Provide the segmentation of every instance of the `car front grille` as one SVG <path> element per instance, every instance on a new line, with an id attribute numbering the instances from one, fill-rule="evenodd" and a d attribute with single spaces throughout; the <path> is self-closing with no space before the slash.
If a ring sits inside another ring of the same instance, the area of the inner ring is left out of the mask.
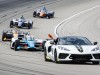
<path id="1" fill-rule="evenodd" d="M 83 54 L 85 55 L 81 54 L 83 55 L 73 54 L 68 58 L 75 60 L 88 60 L 92 59 L 92 58 L 91 54 Z"/>

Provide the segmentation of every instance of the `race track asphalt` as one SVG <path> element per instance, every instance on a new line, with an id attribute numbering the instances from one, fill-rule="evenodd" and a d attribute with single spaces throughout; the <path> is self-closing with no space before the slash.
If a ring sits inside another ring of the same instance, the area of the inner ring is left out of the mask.
<path id="1" fill-rule="evenodd" d="M 92 42 L 96 41 L 98 42 L 98 46 L 100 46 L 100 34 L 99 36 L 100 30 L 100 14 L 99 16 L 100 11 L 100 7 L 99 7 L 92 9 L 89 11 L 79 14 L 81 12 L 96 6 L 99 5 L 100 5 L 100 1 L 98 0 L 42 0 L 44 1 L 38 0 L 16 0 L 0 0 L 0 38 L 2 37 L 2 31 L 5 30 L 10 29 L 9 26 L 10 21 L 14 18 L 18 18 L 22 15 L 24 15 L 25 18 L 30 19 L 34 21 L 33 28 L 29 30 L 30 29 L 20 29 L 23 31 L 30 31 L 33 36 L 34 34 L 35 38 L 38 38 L 44 39 L 48 38 L 47 34 L 52 34 L 56 39 L 56 36 L 54 32 L 55 31 L 55 27 L 62 21 L 71 17 L 73 17 L 71 16 L 78 14 L 77 16 L 75 16 L 69 20 L 68 20 L 62 25 L 57 30 L 59 35 L 62 36 L 70 35 L 85 36 L 91 40 Z M 39 51 L 28 51 L 24 50 L 16 51 L 10 49 L 10 43 L 8 42 L 2 42 L 1 39 L 0 40 L 0 75 L 100 75 L 100 65 L 93 65 L 90 63 L 65 63 L 57 64 L 53 62 L 45 62 L 43 52 Z M 47 9 L 55 11 L 55 17 L 50 19 L 40 18 L 33 18 L 32 16 L 33 10 L 46 5 Z M 17 4 L 12 4 L 15 3 Z"/>

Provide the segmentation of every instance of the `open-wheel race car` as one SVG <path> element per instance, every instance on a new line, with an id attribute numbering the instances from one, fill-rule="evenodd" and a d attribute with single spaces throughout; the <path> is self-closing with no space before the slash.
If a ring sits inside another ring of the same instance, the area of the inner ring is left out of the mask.
<path id="1" fill-rule="evenodd" d="M 13 37 L 13 33 L 12 30 L 4 30 L 2 33 L 2 41 L 11 41 L 12 37 Z"/>
<path id="2" fill-rule="evenodd" d="M 19 36 L 20 35 L 22 34 L 19 34 L 23 32 L 16 28 L 15 29 L 7 30 L 3 30 L 2 35 L 2 41 L 11 41 L 11 40 L 14 36 L 15 35 L 17 34 L 14 32 L 17 32 Z"/>
<path id="3" fill-rule="evenodd" d="M 33 35 L 32 37 L 29 33 L 20 33 L 20 35 L 18 35 L 12 38 L 10 46 L 12 50 L 13 49 L 16 51 L 18 51 L 22 49 L 25 49 L 30 50 L 28 49 L 35 50 L 42 50 L 42 41 L 43 43 L 42 39 L 35 39 Z"/>
<path id="4" fill-rule="evenodd" d="M 45 8 L 47 7 L 43 7 L 40 9 L 38 9 L 33 12 L 33 17 L 39 17 L 44 18 L 45 17 L 49 19 L 54 17 L 54 11 L 50 11 Z"/>
<path id="5" fill-rule="evenodd" d="M 26 28 L 31 29 L 33 25 L 33 21 L 31 20 L 26 20 L 23 16 L 22 14 L 22 17 L 17 19 L 12 19 L 14 20 L 10 21 L 10 28 L 16 27 L 19 28 Z"/>
<path id="6" fill-rule="evenodd" d="M 47 40 L 44 47 L 44 57 L 45 61 L 51 60 L 57 63 L 62 61 L 66 61 L 67 63 L 67 61 L 78 62 L 92 62 L 94 64 L 99 64 L 100 58 L 100 50 L 98 46 L 97 47 L 97 42 L 91 43 L 86 37 L 76 36 L 65 36 L 63 37 L 58 37 L 55 39 Z"/>

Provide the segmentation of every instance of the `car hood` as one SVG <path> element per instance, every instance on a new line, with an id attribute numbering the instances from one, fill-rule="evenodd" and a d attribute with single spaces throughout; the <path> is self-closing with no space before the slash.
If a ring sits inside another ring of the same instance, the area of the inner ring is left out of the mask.
<path id="1" fill-rule="evenodd" d="M 96 48 L 98 47 L 95 45 L 66 45 L 68 46 L 64 45 L 60 45 L 56 47 L 61 51 L 65 51 L 71 53 L 80 53 L 78 54 L 83 53 L 83 54 L 86 53 L 84 54 L 89 53 L 95 53 L 100 52 L 100 50 L 91 51 Z"/>

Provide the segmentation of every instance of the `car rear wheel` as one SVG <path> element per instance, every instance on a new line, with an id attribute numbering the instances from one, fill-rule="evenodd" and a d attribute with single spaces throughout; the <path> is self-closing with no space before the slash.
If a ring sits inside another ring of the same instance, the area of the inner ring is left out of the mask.
<path id="1" fill-rule="evenodd" d="M 13 21 L 11 21 L 10 24 L 10 28 L 13 28 Z"/>
<path id="2" fill-rule="evenodd" d="M 36 17 L 36 11 L 33 12 L 33 17 Z"/>
<path id="3" fill-rule="evenodd" d="M 49 14 L 47 14 L 47 18 L 50 19 L 51 17 L 51 15 Z"/>
<path id="4" fill-rule="evenodd" d="M 99 63 L 99 61 L 98 61 L 91 62 L 95 65 L 98 65 Z"/>
<path id="5" fill-rule="evenodd" d="M 32 27 L 32 26 L 29 22 L 28 24 L 28 29 L 31 29 Z"/>
<path id="6" fill-rule="evenodd" d="M 14 46 L 14 50 L 17 51 L 18 51 L 17 47 L 20 45 L 20 41 L 18 40 L 16 40 Z"/>
<path id="7" fill-rule="evenodd" d="M 52 17 L 54 17 L 54 13 L 53 11 Z"/>
<path id="8" fill-rule="evenodd" d="M 5 41 L 6 39 L 6 33 L 3 33 L 2 37 L 2 41 Z"/>

